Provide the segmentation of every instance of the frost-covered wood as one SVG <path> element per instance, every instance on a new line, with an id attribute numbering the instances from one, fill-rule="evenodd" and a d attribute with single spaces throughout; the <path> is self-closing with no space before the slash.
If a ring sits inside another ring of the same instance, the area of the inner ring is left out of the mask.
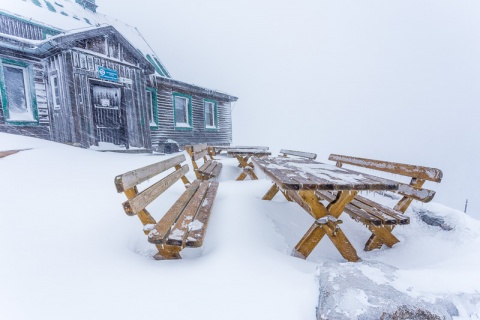
<path id="1" fill-rule="evenodd" d="M 408 216 L 402 219 L 403 215 L 413 200 L 428 202 L 433 199 L 435 192 L 422 187 L 426 180 L 437 182 L 441 181 L 443 174 L 439 169 L 399 163 L 346 156 L 333 154 L 328 159 L 337 162 L 337 167 L 341 167 L 345 164 L 411 177 L 412 178 L 410 184 L 399 183 L 398 193 L 404 196 L 392 209 L 384 206 L 366 198 L 358 196 L 346 207 L 346 211 L 353 218 L 364 223 L 372 233 L 372 235 L 365 245 L 365 250 L 369 251 L 375 249 L 379 248 L 384 244 L 390 247 L 398 241 L 391 232 L 396 224 L 409 224 Z M 381 231 L 372 225 L 378 226 L 376 218 L 381 219 Z M 389 219 L 385 220 L 384 216 L 390 217 L 395 219 L 395 223 L 389 223 Z M 324 198 L 328 198 L 327 194 L 318 194 Z M 372 178 L 372 175 L 366 174 L 362 174 L 368 178 Z M 369 215 L 365 219 L 365 214 Z"/>
<path id="2" fill-rule="evenodd" d="M 361 173 L 325 164 L 306 158 L 288 158 L 280 156 L 278 157 L 252 158 L 255 167 L 264 172 L 274 183 L 276 187 L 269 190 L 262 199 L 271 200 L 280 189 L 288 200 L 295 201 L 316 220 L 295 247 L 293 254 L 298 257 L 306 258 L 326 234 L 343 257 L 349 261 L 359 261 L 355 250 L 339 226 L 342 222 L 339 218 L 342 212 L 351 206 L 358 192 L 362 190 L 398 190 L 398 183 L 385 179 L 377 178 L 373 176 L 365 177 Z M 387 244 L 392 245 L 398 241 L 382 223 L 393 224 L 397 222 L 388 215 L 373 215 L 360 208 L 352 207 L 351 211 L 358 215 L 358 220 L 373 226 L 372 233 L 380 237 Z M 322 204 L 321 199 L 327 201 L 328 205 Z"/>
<path id="3" fill-rule="evenodd" d="M 346 156 L 341 155 L 331 154 L 328 159 L 343 164 L 348 164 L 361 167 L 402 175 L 415 178 L 437 182 L 441 182 L 443 175 L 442 171 L 438 169 L 420 166 L 397 163 L 393 162 L 374 160 L 370 159 Z"/>
<path id="4" fill-rule="evenodd" d="M 222 164 L 216 161 L 212 160 L 207 160 L 206 156 L 209 155 L 208 148 L 206 144 L 199 144 L 197 145 L 189 146 L 185 146 L 186 150 L 190 156 L 195 173 L 198 179 L 207 180 L 212 178 L 217 177 L 221 170 Z M 197 161 L 203 159 L 203 163 L 199 168 Z"/>
<path id="5" fill-rule="evenodd" d="M 151 130 L 152 145 L 155 147 L 159 142 L 171 139 L 175 141 L 181 146 L 203 143 L 211 145 L 229 145 L 232 140 L 232 126 L 231 101 L 236 101 L 237 98 L 170 79 L 162 78 L 158 77 L 152 85 L 157 89 L 158 119 L 158 128 Z M 192 128 L 175 128 L 173 93 L 179 93 L 191 96 L 192 116 Z M 217 102 L 217 116 L 218 121 L 217 128 L 213 129 L 206 128 L 205 121 L 205 111 L 204 104 L 206 98 Z"/>
<path id="6" fill-rule="evenodd" d="M 160 260 L 167 259 L 181 259 L 180 252 L 184 247 L 198 247 L 202 246 L 212 208 L 218 188 L 218 182 L 196 180 L 191 184 L 185 176 L 189 169 L 185 163 L 182 167 L 182 162 L 186 160 L 184 154 L 119 175 L 115 179 L 115 184 L 118 192 L 124 192 L 128 199 L 123 205 L 126 213 L 130 215 L 137 214 L 144 226 L 144 231 L 148 236 L 148 241 L 155 244 L 158 250 L 154 258 Z M 151 215 L 145 208 L 155 200 L 179 179 L 183 181 L 187 189 L 158 222 Z M 157 179 L 158 175 L 172 168 L 176 169 L 167 176 L 154 183 L 149 187 L 141 192 L 138 191 L 138 185 L 150 179 Z"/>
<path id="7" fill-rule="evenodd" d="M 315 160 L 317 156 L 317 154 L 313 153 L 298 151 L 282 149 L 281 151 L 280 149 L 280 154 L 281 154 L 286 157 L 286 156 L 290 155 L 298 157 L 301 157 L 313 160 Z"/>

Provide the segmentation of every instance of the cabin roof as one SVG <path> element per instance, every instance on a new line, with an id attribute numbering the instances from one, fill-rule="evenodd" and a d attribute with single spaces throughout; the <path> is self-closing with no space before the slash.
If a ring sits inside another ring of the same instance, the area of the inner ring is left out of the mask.
<path id="1" fill-rule="evenodd" d="M 210 96 L 217 99 L 225 100 L 230 102 L 234 102 L 238 100 L 238 98 L 234 96 L 214 90 L 205 88 L 173 79 L 172 78 L 160 77 L 156 77 L 157 82 L 165 85 L 169 86 L 174 89 L 185 90 L 188 92 L 204 95 Z"/>
<path id="2" fill-rule="evenodd" d="M 81 30 L 87 28 L 99 28 L 106 25 L 112 26 L 124 37 L 130 42 L 131 46 L 141 51 L 143 55 L 155 69 L 157 75 L 170 78 L 170 75 L 154 51 L 136 28 L 116 19 L 107 16 L 101 13 L 95 12 L 85 8 L 74 0 L 0 0 L 0 12 L 43 27 L 52 32 L 69 34 L 77 29 Z"/>
<path id="3" fill-rule="evenodd" d="M 59 34 L 48 39 L 44 40 L 31 40 L 9 35 L 1 34 L 0 32 L 0 46 L 12 50 L 24 52 L 42 57 L 46 56 L 51 52 L 60 49 L 68 49 L 74 46 L 76 41 L 86 39 L 97 36 L 102 35 L 102 36 L 111 34 L 116 36 L 117 38 L 139 61 L 148 74 L 153 74 L 155 71 L 153 66 L 140 51 L 136 50 L 128 40 L 113 27 L 109 25 L 104 25 L 104 26 L 85 28 Z"/>

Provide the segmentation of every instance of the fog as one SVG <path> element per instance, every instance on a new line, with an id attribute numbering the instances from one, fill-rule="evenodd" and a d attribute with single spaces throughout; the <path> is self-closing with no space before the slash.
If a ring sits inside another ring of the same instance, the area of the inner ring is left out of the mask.
<path id="1" fill-rule="evenodd" d="M 157 1 L 97 0 L 99 11 L 137 27 L 150 44 L 175 79 L 228 93 L 240 98 L 233 108 L 234 144 L 267 145 L 274 150 L 281 148 L 317 152 L 319 161 L 327 161 L 329 153 L 335 153 L 435 167 L 445 172 L 442 184 L 426 183 L 426 187 L 437 191 L 436 201 L 463 211 L 466 198 L 469 202 L 467 214 L 480 218 L 479 155 L 478 129 L 480 93 L 480 1 L 413 0 L 393 1 L 375 0 L 359 1 L 319 0 L 273 1 L 257 0 L 237 1 L 195 0 Z"/>

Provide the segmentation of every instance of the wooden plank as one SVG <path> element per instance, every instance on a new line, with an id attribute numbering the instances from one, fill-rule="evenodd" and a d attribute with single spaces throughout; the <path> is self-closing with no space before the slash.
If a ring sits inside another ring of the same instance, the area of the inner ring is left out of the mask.
<path id="1" fill-rule="evenodd" d="M 177 220 L 180 215 L 188 204 L 190 200 L 196 192 L 200 185 L 201 180 L 195 180 L 190 186 L 180 197 L 174 204 L 165 214 L 156 225 L 154 229 L 149 233 L 148 238 L 148 242 L 156 244 L 160 244 L 164 243 L 165 239 L 168 235 L 171 229 L 171 227 Z"/>
<path id="2" fill-rule="evenodd" d="M 173 224 L 170 232 L 165 242 L 169 245 L 174 245 L 178 246 L 183 247 L 185 246 L 185 242 L 188 236 L 189 228 L 190 224 L 194 219 L 204 199 L 208 189 L 208 183 L 201 183 L 199 187 L 194 194 L 190 200 L 188 204 L 182 212 L 177 221 Z"/>
<path id="3" fill-rule="evenodd" d="M 204 149 L 206 150 L 195 152 L 193 153 L 192 158 L 195 161 L 200 159 L 208 155 L 208 150 Z"/>
<path id="4" fill-rule="evenodd" d="M 30 148 L 26 149 L 22 149 L 12 150 L 0 151 L 0 158 L 2 158 L 10 155 L 15 154 L 21 151 L 30 150 L 32 149 Z"/>
<path id="5" fill-rule="evenodd" d="M 193 145 L 193 151 L 196 152 L 200 152 L 206 150 L 207 150 L 207 145 L 205 144 L 196 144 L 198 145 Z"/>
<path id="6" fill-rule="evenodd" d="M 181 170 L 177 170 L 166 177 L 162 179 L 143 191 L 133 198 L 123 203 L 124 211 L 129 215 L 134 215 L 142 210 L 164 192 L 172 185 L 188 172 L 189 169 L 187 165 L 183 165 Z"/>
<path id="7" fill-rule="evenodd" d="M 203 182 L 204 184 L 208 183 L 209 187 L 206 195 L 195 218 L 195 220 L 191 223 L 189 228 L 190 230 L 186 243 L 186 247 L 200 247 L 203 245 L 203 241 L 208 225 L 216 195 L 219 187 L 219 183 L 215 181 L 210 181 L 208 182 Z"/>
<path id="8" fill-rule="evenodd" d="M 354 200 L 361 202 L 380 211 L 381 211 L 386 215 L 390 216 L 398 221 L 396 222 L 401 225 L 405 224 L 409 224 L 411 222 L 410 221 L 409 217 L 402 214 L 401 213 L 390 208 L 373 201 L 364 197 L 357 195 Z"/>
<path id="9" fill-rule="evenodd" d="M 134 170 L 128 172 L 120 175 L 116 176 L 114 181 L 118 192 L 123 192 L 123 191 L 141 183 L 181 163 L 186 160 L 184 155 L 182 154 L 166 160 Z"/>
<path id="10" fill-rule="evenodd" d="M 413 165 L 403 164 L 399 163 L 375 160 L 369 159 L 332 154 L 329 156 L 329 160 L 343 163 L 377 170 L 416 178 L 421 179 L 437 182 L 441 182 L 443 175 L 442 171 L 438 169 Z"/>
<path id="11" fill-rule="evenodd" d="M 432 200 L 436 192 L 428 189 L 423 189 L 416 186 L 406 184 L 397 182 L 398 186 L 398 190 L 396 192 L 407 197 L 423 202 L 428 202 Z M 362 173 L 364 177 L 369 179 L 378 181 L 380 183 L 392 183 L 392 180 L 385 179 L 380 177 Z"/>
<path id="12" fill-rule="evenodd" d="M 369 213 L 354 206 L 349 203 L 344 209 L 346 213 L 350 215 L 351 218 L 362 223 L 366 225 L 370 225 L 381 226 L 383 222 L 382 219 L 378 218 L 377 216 L 373 216 L 369 214 Z M 332 202 L 337 198 L 337 193 L 333 194 L 328 191 L 316 191 L 316 195 L 323 199 L 327 200 L 328 202 Z"/>
<path id="13" fill-rule="evenodd" d="M 306 158 L 308 159 L 315 160 L 317 156 L 317 154 L 313 153 L 298 151 L 282 149 L 281 151 L 280 149 L 280 154 L 283 154 L 284 156 L 289 155 Z"/>
<path id="14" fill-rule="evenodd" d="M 221 163 L 217 163 L 215 168 L 212 172 L 212 177 L 217 177 L 219 174 L 223 166 Z"/>
<path id="15" fill-rule="evenodd" d="M 206 161 L 199 169 L 198 167 L 198 171 L 203 173 L 212 163 L 213 161 L 211 160 Z"/>

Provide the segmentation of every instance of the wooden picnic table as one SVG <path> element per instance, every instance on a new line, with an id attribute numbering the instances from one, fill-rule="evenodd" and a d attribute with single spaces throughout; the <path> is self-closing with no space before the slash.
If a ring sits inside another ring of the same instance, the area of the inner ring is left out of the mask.
<path id="1" fill-rule="evenodd" d="M 236 149 L 227 149 L 227 155 L 235 157 L 239 161 L 239 165 L 242 169 L 242 173 L 238 176 L 236 180 L 239 181 L 244 180 L 248 176 L 253 180 L 258 180 L 258 178 L 253 170 L 254 166 L 249 160 L 252 157 L 257 157 L 259 158 L 271 155 L 271 152 L 264 149 L 254 148 L 240 148 Z"/>
<path id="2" fill-rule="evenodd" d="M 343 257 L 349 261 L 356 261 L 360 260 L 354 248 L 339 226 L 342 222 L 339 218 L 345 207 L 352 201 L 359 191 L 368 190 L 384 191 L 389 190 L 398 190 L 399 186 L 397 182 L 369 175 L 367 177 L 358 172 L 322 163 L 309 159 L 301 159 L 278 157 L 252 157 L 252 161 L 256 168 L 264 172 L 268 178 L 275 183 L 264 196 L 262 200 L 271 200 L 280 190 L 288 200 L 296 202 L 316 220 L 295 247 L 292 255 L 306 259 L 326 233 Z M 319 190 L 328 191 L 337 191 L 337 196 L 325 206 L 314 192 Z"/>

